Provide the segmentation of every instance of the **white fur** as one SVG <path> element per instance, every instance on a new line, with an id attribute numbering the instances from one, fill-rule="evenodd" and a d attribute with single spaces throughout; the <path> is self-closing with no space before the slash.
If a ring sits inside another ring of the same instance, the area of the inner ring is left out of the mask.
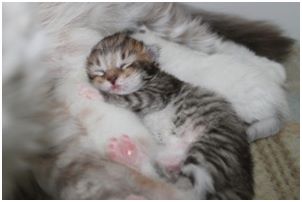
<path id="1" fill-rule="evenodd" d="M 146 128 L 142 125 L 140 120 L 132 113 L 126 110 L 104 102 L 100 94 L 99 97 L 90 99 L 84 96 L 80 91 L 84 88 L 94 90 L 94 89 L 89 83 L 86 74 L 86 70 L 85 66 L 87 57 L 92 47 L 102 36 L 94 31 L 82 29 L 81 28 L 70 31 L 67 36 L 73 47 L 73 51 L 66 51 L 64 54 L 65 57 L 60 57 L 61 51 L 53 51 L 52 56 L 55 58 L 60 58 L 60 61 L 50 61 L 53 68 L 60 73 L 62 68 L 68 70 L 67 72 L 59 74 L 57 79 L 58 84 L 56 94 L 59 100 L 67 105 L 71 115 L 81 120 L 81 121 L 87 132 L 87 143 L 88 147 L 92 147 L 98 152 L 100 156 L 106 156 L 106 149 L 109 139 L 113 137 L 118 137 L 124 134 L 128 135 L 132 140 L 144 142 L 146 143 L 140 147 L 147 150 L 146 152 L 152 156 L 154 149 L 155 143 L 152 137 Z M 150 174 L 151 168 L 145 165 L 145 168 L 142 172 L 149 176 L 154 176 L 154 169 Z M 56 49 L 69 49 L 69 45 L 64 45 Z M 149 165 L 151 159 L 146 159 L 146 165 Z M 89 39 L 83 40 L 83 36 L 90 36 Z M 66 64 L 66 66 L 62 66 L 62 64 Z"/>
<path id="2" fill-rule="evenodd" d="M 157 45 L 160 47 L 159 61 L 162 69 L 174 75 L 182 80 L 214 91 L 226 97 L 232 104 L 236 111 L 242 119 L 248 123 L 252 124 L 247 132 L 251 141 L 272 135 L 279 131 L 288 113 L 288 107 L 285 94 L 283 87 L 285 80 L 285 73 L 281 65 L 265 58 L 259 57 L 254 54 L 243 47 L 234 44 L 230 42 L 221 43 L 221 47 L 217 53 L 210 55 L 201 52 L 195 51 L 180 45 L 165 40 L 159 37 L 153 32 L 147 30 L 145 34 L 139 33 L 135 34 L 134 38 L 141 40 L 148 44 Z"/>
<path id="3" fill-rule="evenodd" d="M 173 120 L 175 110 L 172 105 L 168 105 L 165 109 L 148 114 L 144 117 L 143 121 L 145 124 L 153 134 L 154 138 L 160 143 L 167 144 L 167 142 L 171 135 L 171 131 L 172 131 L 174 127 L 172 119 Z"/>
<path id="4" fill-rule="evenodd" d="M 100 100 L 89 101 L 79 95 L 79 88 L 87 83 L 83 75 L 84 62 L 90 50 L 103 36 L 136 26 L 137 22 L 151 19 L 152 13 L 161 19 L 154 26 L 158 32 L 167 33 L 172 30 L 165 25 L 169 22 L 169 13 L 172 8 L 172 4 L 153 3 L 125 4 L 85 3 L 41 3 L 39 7 L 39 17 L 31 16 L 33 10 L 23 10 L 21 5 L 14 4 L 16 9 L 20 5 L 20 10 L 4 8 L 3 59 L 3 90 L 7 87 L 5 83 L 19 72 L 19 67 L 29 67 L 26 75 L 27 83 L 20 88 L 21 95 L 11 97 L 7 103 L 11 104 L 10 110 L 16 108 L 9 112 L 7 104 L 3 104 L 3 136 L 4 146 L 3 151 L 5 160 L 9 159 L 11 166 L 4 165 L 3 175 L 7 183 L 4 198 L 8 198 L 11 180 L 7 178 L 17 175 L 11 167 L 17 165 L 11 162 L 17 155 L 29 154 L 36 149 L 36 139 L 50 137 L 58 142 L 66 137 L 66 133 L 71 135 L 74 128 L 74 122 L 70 121 L 62 122 L 63 130 L 58 122 L 53 126 L 60 126 L 54 131 L 47 131 L 48 125 L 41 124 L 18 118 L 20 114 L 26 113 L 35 114 L 35 110 L 40 108 L 35 100 L 39 103 L 45 99 L 41 97 L 28 95 L 39 95 L 34 87 L 41 84 L 39 79 L 45 74 L 28 74 L 34 71 L 47 69 L 48 76 L 58 76 L 56 96 L 65 103 L 72 116 L 76 117 L 87 107 L 96 112 L 91 116 L 83 119 L 84 126 L 87 130 L 87 135 L 81 145 L 81 149 L 96 149 L 100 155 L 104 155 L 104 145 L 109 137 L 123 133 L 136 137 L 148 136 L 148 132 L 132 114 L 122 109 L 107 105 Z M 242 113 L 248 112 L 252 114 L 243 114 L 249 121 L 256 117 L 267 118 L 267 123 L 281 126 L 275 118 L 275 112 L 279 110 L 281 114 L 285 114 L 284 97 L 279 88 L 285 78 L 281 68 L 272 62 L 255 56 L 239 46 L 231 43 L 220 43 L 216 36 L 209 33 L 206 26 L 198 27 L 199 20 L 190 20 L 182 11 L 178 9 L 179 24 L 175 27 L 176 31 L 171 33 L 172 38 L 178 36 L 187 30 L 195 31 L 190 34 L 195 40 L 186 41 L 189 47 L 197 47 L 205 53 L 210 53 L 213 49 L 227 56 L 221 58 L 227 62 L 233 57 L 241 64 L 248 62 L 252 66 L 261 66 L 276 70 L 267 72 L 266 76 L 270 81 L 259 81 L 263 85 L 267 82 L 273 86 L 278 86 L 275 90 L 267 87 L 256 90 L 252 103 L 246 110 L 243 105 L 249 102 L 245 96 L 241 98 L 245 91 L 241 89 L 236 89 L 231 86 L 224 88 L 226 93 L 231 89 L 237 99 L 238 105 L 242 106 Z M 34 58 L 44 47 L 39 32 L 35 29 L 37 24 L 33 19 L 40 20 L 48 37 L 46 41 L 50 41 L 46 63 L 42 65 Z M 189 51 L 183 51 L 184 55 L 174 55 L 170 61 L 167 56 L 167 64 L 171 65 L 171 74 L 174 67 L 180 67 L 175 69 L 175 75 L 183 73 L 190 67 L 187 63 L 181 66 L 173 61 L 186 55 L 190 59 L 190 64 L 195 62 L 192 55 L 197 54 Z M 229 81 L 234 72 L 226 77 L 221 70 L 213 72 L 209 71 L 204 72 L 210 75 L 204 79 L 216 78 L 220 81 Z M 204 76 L 203 67 L 201 72 L 197 71 L 192 74 L 186 75 L 187 79 L 197 83 Z M 225 63 L 209 57 L 207 64 L 224 65 Z M 244 88 L 250 91 L 249 86 L 254 89 L 256 81 L 250 83 L 246 82 L 241 84 L 248 85 Z M 252 71 L 252 75 L 257 79 L 262 76 Z M 25 123 L 19 128 L 14 126 L 20 122 Z M 218 82 L 218 87 L 229 83 Z M 26 106 L 19 112 L 17 106 Z M 267 130 L 267 125 L 263 124 L 260 128 Z M 29 145 L 20 148 L 20 138 L 23 145 Z M 24 36 L 38 36 L 31 39 Z M 239 73 L 235 73 L 240 75 L 241 70 L 237 67 Z M 268 98 L 263 99 L 262 93 Z M 270 103 L 267 109 L 265 103 Z M 8 134 L 4 129 L 10 129 Z M 164 5 L 167 9 L 161 10 Z M 49 111 L 54 109 L 43 108 Z M 22 17 L 17 18 L 16 13 Z M 220 71 L 220 77 L 216 76 Z M 240 81 L 244 80 L 237 76 Z M 7 96 L 4 91 L 3 96 Z M 276 84 L 272 85 L 273 80 Z M 236 57 L 241 53 L 240 57 Z"/>
<path id="5" fill-rule="evenodd" d="M 34 12 L 34 9 L 28 5 L 13 3 L 3 3 L 3 64 L 2 68 L 3 100 L 2 126 L 3 136 L 2 150 L 3 154 L 3 170 L 2 174 L 3 178 L 3 199 L 10 199 L 16 184 L 15 180 L 24 178 L 24 174 L 30 165 L 26 162 L 25 158 L 29 156 L 39 154 L 44 148 L 37 142 L 42 139 L 40 133 L 46 133 L 50 126 L 41 127 L 40 123 L 33 119 L 21 118 L 26 115 L 30 117 L 44 110 L 46 106 L 43 103 L 43 98 L 40 98 L 46 88 L 40 86 L 42 78 L 46 75 L 44 70 L 34 68 L 41 63 L 41 58 L 45 53 L 45 48 L 47 45 L 44 34 L 36 24 Z M 18 81 L 18 75 L 22 75 Z M 31 92 L 35 92 L 33 97 Z"/>
<path id="6" fill-rule="evenodd" d="M 213 193 L 214 191 L 214 187 L 213 180 L 211 176 L 208 171 L 204 168 L 198 167 L 194 165 L 190 165 L 183 168 L 182 172 L 188 175 L 192 174 L 196 180 L 196 186 L 195 184 L 196 189 L 194 190 L 197 196 L 200 196 L 200 199 L 206 199 L 206 196 L 207 192 Z"/>

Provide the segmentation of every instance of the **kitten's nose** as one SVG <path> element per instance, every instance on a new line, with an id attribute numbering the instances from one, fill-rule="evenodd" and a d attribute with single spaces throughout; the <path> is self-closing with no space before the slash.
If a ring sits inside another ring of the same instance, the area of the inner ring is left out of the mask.
<path id="1" fill-rule="evenodd" d="M 114 85 L 116 80 L 117 80 L 118 76 L 116 75 L 111 75 L 107 77 L 107 79 L 110 83 Z"/>

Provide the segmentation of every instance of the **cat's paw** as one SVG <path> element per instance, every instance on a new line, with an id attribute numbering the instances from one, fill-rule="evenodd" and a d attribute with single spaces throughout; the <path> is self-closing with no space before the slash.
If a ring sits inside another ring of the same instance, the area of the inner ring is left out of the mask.
<path id="1" fill-rule="evenodd" d="M 179 173 L 180 171 L 180 166 L 183 158 L 179 156 L 169 156 L 167 157 L 168 156 L 157 159 L 157 163 L 161 165 L 167 172 L 174 173 Z"/>
<path id="2" fill-rule="evenodd" d="M 127 166 L 135 169 L 139 169 L 141 167 L 144 156 L 144 154 L 139 148 L 134 141 L 130 139 L 130 137 L 126 135 L 122 135 L 121 137 L 115 138 L 111 138 L 107 146 L 107 154 L 110 159 L 114 161 L 118 162 Z"/>
<path id="3" fill-rule="evenodd" d="M 102 101 L 104 100 L 102 95 L 100 94 L 98 90 L 88 85 L 80 84 L 78 88 L 79 95 L 84 98 L 90 100 L 102 100 Z"/>
<path id="4" fill-rule="evenodd" d="M 179 160 L 180 159 L 174 159 L 168 158 L 170 159 L 162 159 L 158 160 L 155 162 L 155 166 L 157 170 L 158 174 L 167 179 L 167 180 L 172 182 L 176 180 L 178 177 L 180 173 L 181 169 L 181 164 Z"/>

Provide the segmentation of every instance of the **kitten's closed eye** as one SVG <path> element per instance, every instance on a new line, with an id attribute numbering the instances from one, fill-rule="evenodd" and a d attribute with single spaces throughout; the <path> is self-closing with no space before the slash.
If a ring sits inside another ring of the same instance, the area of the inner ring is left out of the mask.
<path id="1" fill-rule="evenodd" d="M 121 56 L 124 61 L 125 58 L 125 53 L 122 53 L 122 56 Z"/>
<path id="2" fill-rule="evenodd" d="M 127 68 L 129 65 L 128 65 L 124 63 L 120 65 L 120 68 L 123 69 Z"/>
<path id="3" fill-rule="evenodd" d="M 102 76 L 106 73 L 104 72 L 106 71 L 99 69 L 96 70 L 92 73 L 97 76 Z"/>

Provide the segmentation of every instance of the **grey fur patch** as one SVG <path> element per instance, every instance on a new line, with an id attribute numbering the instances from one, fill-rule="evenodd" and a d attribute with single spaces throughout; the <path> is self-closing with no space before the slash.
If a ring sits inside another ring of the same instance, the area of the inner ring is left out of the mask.
<path id="1" fill-rule="evenodd" d="M 283 31 L 276 26 L 267 22 L 263 21 L 254 21 L 235 16 L 205 11 L 201 11 L 192 15 L 193 19 L 198 18 L 202 18 L 203 22 L 208 24 L 211 31 L 226 39 L 245 46 L 257 54 L 257 55 L 266 57 L 272 60 L 279 62 L 283 62 L 289 55 L 294 42 L 294 40 L 288 37 L 284 36 Z"/>

